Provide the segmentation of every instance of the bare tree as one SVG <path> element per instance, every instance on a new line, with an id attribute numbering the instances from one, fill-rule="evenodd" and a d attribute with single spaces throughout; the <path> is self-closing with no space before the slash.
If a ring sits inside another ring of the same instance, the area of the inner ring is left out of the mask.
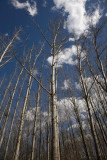
<path id="1" fill-rule="evenodd" d="M 18 36 L 21 31 L 21 28 L 19 28 L 14 34 L 12 38 L 7 45 L 6 45 L 4 50 L 0 58 L 0 63 L 1 63 L 5 55 L 6 54 L 13 43 Z"/>
<path id="2" fill-rule="evenodd" d="M 12 120 L 10 129 L 7 143 L 6 148 L 5 155 L 4 156 L 4 160 L 6 159 L 7 154 L 10 140 L 12 132 L 14 120 L 16 115 L 17 107 L 18 109 L 19 102 L 21 95 L 22 90 L 26 79 L 26 76 L 25 78 L 20 89 L 19 95 L 15 109 L 14 114 Z"/>
<path id="3" fill-rule="evenodd" d="M 35 156 L 34 158 L 35 152 L 35 145 L 36 137 L 37 123 L 38 116 L 39 110 L 40 94 L 40 90 L 41 91 L 40 85 L 39 84 L 37 95 L 36 107 L 35 111 L 34 120 L 33 135 L 32 148 L 32 158 L 30 159 L 34 160 Z"/>

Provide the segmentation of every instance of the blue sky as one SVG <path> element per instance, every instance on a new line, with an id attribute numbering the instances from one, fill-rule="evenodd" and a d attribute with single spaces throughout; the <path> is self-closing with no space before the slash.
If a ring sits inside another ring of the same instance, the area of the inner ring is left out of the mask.
<path id="1" fill-rule="evenodd" d="M 65 16 L 64 28 L 67 32 L 71 33 L 75 33 L 76 37 L 78 38 L 81 34 L 86 32 L 87 33 L 90 26 L 91 25 L 97 25 L 103 18 L 107 18 L 107 1 L 105 0 L 0 0 L 0 33 L 4 34 L 6 36 L 11 38 L 14 32 L 15 28 L 22 26 L 24 33 L 23 35 L 20 35 L 19 39 L 19 43 L 23 42 L 23 41 L 25 37 L 23 36 L 29 36 L 29 48 L 33 42 L 37 47 L 41 40 L 43 41 L 43 38 L 32 22 L 32 18 L 34 18 L 36 22 L 40 25 L 41 29 L 45 32 L 47 32 L 48 23 L 49 19 L 51 19 L 56 15 L 57 15 L 61 13 Z M 60 57 L 59 67 L 63 67 L 64 64 L 72 65 L 71 66 L 76 64 L 76 60 L 72 59 L 75 55 L 75 47 L 73 44 L 74 39 L 72 37 L 68 40 L 70 41 L 69 46 L 69 47 L 64 49 L 63 53 L 58 54 L 58 58 Z M 52 59 L 48 53 L 47 54 L 47 60 L 50 64 Z"/>
<path id="2" fill-rule="evenodd" d="M 37 14 L 35 14 L 31 16 L 30 17 L 30 12 L 27 11 L 27 8 L 19 9 L 21 8 L 16 8 L 13 4 L 12 0 L 0 0 L 0 17 L 1 23 L 0 28 L 0 32 L 4 34 L 6 33 L 10 34 L 14 31 L 15 27 L 17 27 L 22 26 L 24 30 L 25 30 L 29 31 L 29 28 L 33 26 L 32 25 L 31 17 L 34 17 L 41 26 L 45 27 L 48 21 L 48 20 L 51 16 L 52 12 L 50 11 L 53 4 L 52 2 L 50 5 L 49 1 L 46 7 L 43 7 L 44 2 L 43 0 L 39 1 L 36 2 L 38 2 L 37 4 L 37 8 L 36 6 L 34 7 L 38 9 L 37 10 Z M 27 2 L 23 0 L 23 1 L 21 0 L 20 2 Z M 31 5 L 30 1 L 29 0 L 29 5 Z M 32 34 L 32 30 L 30 30 L 30 34 L 31 32 Z M 23 5 L 23 3 L 20 4 Z M 48 6 L 48 10 L 47 8 Z"/>
<path id="3" fill-rule="evenodd" d="M 0 19 L 1 23 L 0 28 L 0 32 L 5 34 L 6 33 L 10 34 L 14 31 L 15 27 L 22 26 L 26 31 L 26 28 L 28 32 L 32 33 L 32 29 L 27 29 L 30 27 L 32 28 L 32 23 L 30 19 L 30 17 L 34 17 L 34 18 L 44 30 L 45 27 L 47 27 L 48 21 L 50 19 L 56 14 L 58 14 L 58 12 L 62 12 L 62 14 L 66 14 L 68 15 L 66 21 L 66 29 L 70 32 L 74 29 L 77 34 L 82 33 L 88 24 L 90 22 L 86 20 L 90 18 L 83 15 L 87 14 L 88 16 L 88 12 L 93 10 L 96 11 L 97 20 L 96 21 L 98 22 L 102 16 L 102 15 L 106 14 L 106 7 L 103 7 L 107 4 L 106 0 L 75 0 L 77 1 L 71 0 L 65 0 L 67 1 L 61 0 L 29 0 L 28 2 L 25 0 L 0 0 Z M 98 15 L 99 13 L 101 17 L 99 18 L 98 19 Z M 93 13 L 95 17 L 95 13 L 93 11 Z M 95 22 L 95 18 L 94 16 L 94 20 Z M 81 18 L 81 23 L 80 21 Z M 72 26 L 71 24 L 72 21 Z M 78 21 L 79 19 L 79 23 Z"/>

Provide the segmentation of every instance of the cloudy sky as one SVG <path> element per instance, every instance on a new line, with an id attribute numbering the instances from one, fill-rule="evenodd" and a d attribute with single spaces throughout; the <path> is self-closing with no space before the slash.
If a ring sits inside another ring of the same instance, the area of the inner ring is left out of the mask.
<path id="1" fill-rule="evenodd" d="M 24 36 L 29 37 L 29 41 L 28 48 L 34 43 L 37 47 L 39 45 L 42 40 L 43 42 L 43 38 L 39 32 L 36 28 L 32 20 L 32 18 L 38 23 L 40 27 L 45 34 L 47 33 L 48 24 L 49 20 L 53 18 L 57 15 L 62 14 L 64 17 L 64 24 L 63 28 L 69 33 L 75 33 L 77 40 L 79 36 L 83 33 L 87 34 L 91 25 L 96 26 L 103 18 L 107 18 L 107 0 L 0 0 L 0 33 L 4 35 L 11 38 L 14 32 L 15 28 L 17 28 L 21 26 L 23 29 L 23 33 L 19 36 L 17 37 L 17 41 L 20 43 L 24 41 Z M 73 66 L 77 64 L 78 63 L 76 59 L 74 58 L 76 55 L 76 46 L 75 46 L 73 37 L 69 38 L 69 46 L 68 46 L 62 51 L 57 55 L 56 59 L 57 63 L 57 67 L 61 68 L 65 65 Z M 47 65 L 52 63 L 52 59 L 46 47 L 46 61 Z M 3 75 L 6 70 L 5 66 L 3 71 L 2 69 L 0 74 Z M 84 57 L 85 53 L 80 54 Z M 63 84 L 67 87 L 67 83 Z M 12 68 L 11 64 L 9 68 Z M 81 50 L 81 47 L 78 48 Z M 40 63 L 43 61 L 39 62 Z"/>
<path id="2" fill-rule="evenodd" d="M 96 26 L 103 18 L 107 18 L 107 0 L 0 0 L 0 33 L 6 36 L 11 38 L 14 32 L 15 28 L 17 28 L 21 26 L 23 29 L 23 34 L 21 34 L 21 35 L 17 37 L 17 42 L 18 40 L 20 44 L 24 39 L 24 35 L 29 37 L 29 43 L 28 48 L 29 46 L 30 48 L 33 43 L 37 46 L 39 45 L 42 40 L 43 42 L 43 38 L 37 29 L 32 21 L 32 18 L 37 22 L 44 33 L 47 33 L 48 23 L 50 19 L 51 19 L 57 15 L 62 14 L 64 17 L 64 24 L 63 28 L 69 33 L 75 33 L 77 40 L 79 36 L 83 33 L 87 34 L 91 25 Z M 76 64 L 77 64 L 77 60 L 74 58 L 76 55 L 76 48 L 74 44 L 74 40 L 71 36 L 71 38 L 69 38 L 70 45 L 66 47 L 63 51 L 58 54 L 56 58 L 57 63 L 57 67 L 63 67 L 63 65 L 68 65 L 72 66 Z M 46 53 L 46 58 L 47 64 L 51 64 L 52 60 L 52 58 L 49 53 Z M 81 46 L 80 49 L 81 51 Z"/>
<path id="3" fill-rule="evenodd" d="M 107 1 L 105 0 L 65 0 L 16 0 L 0 0 L 0 21 L 1 19 L 0 32 L 1 32 L 5 34 L 9 34 L 13 31 L 15 27 L 17 27 L 21 25 L 25 29 L 31 27 L 32 29 L 32 24 L 30 21 L 30 17 L 34 17 L 37 22 L 42 26 L 42 28 L 46 27 L 47 25 L 48 20 L 53 17 L 56 13 L 58 14 L 59 12 L 66 16 L 64 28 L 68 30 L 68 32 L 74 32 L 78 36 L 89 28 L 89 25 L 92 24 L 94 25 L 99 22 L 102 17 L 102 16 L 106 16 L 106 8 L 104 7 L 107 3 Z M 28 31 L 32 32 L 30 29 L 26 31 Z"/>
<path id="4" fill-rule="evenodd" d="M 15 29 L 19 27 L 21 25 L 24 31 L 24 34 L 28 35 L 30 39 L 29 43 L 31 44 L 34 43 L 38 46 L 37 42 L 39 42 L 42 37 L 36 29 L 32 21 L 32 18 L 36 19 L 35 20 L 40 26 L 43 31 L 46 32 L 48 25 L 48 21 L 54 17 L 54 16 L 59 14 L 63 14 L 65 18 L 64 23 L 64 28 L 67 32 L 71 33 L 73 32 L 77 38 L 83 33 L 87 33 L 90 26 L 90 25 L 94 25 L 94 26 L 98 23 L 100 23 L 101 18 L 107 17 L 107 13 L 106 9 L 107 0 L 55 0 L 0 0 L 0 33 L 1 33 L 8 37 L 9 36 L 11 37 Z M 76 46 L 72 45 L 73 39 L 72 37 L 68 40 L 71 42 L 71 46 L 68 47 L 70 48 L 65 48 L 63 53 L 60 53 L 61 60 L 60 61 L 57 67 L 61 67 L 64 63 L 65 64 L 73 65 L 77 63 L 77 60 L 73 61 L 73 56 L 75 56 L 75 47 Z M 48 57 L 47 60 L 50 64 L 51 62 L 51 57 Z M 21 40 L 21 37 L 17 37 L 18 40 Z"/>

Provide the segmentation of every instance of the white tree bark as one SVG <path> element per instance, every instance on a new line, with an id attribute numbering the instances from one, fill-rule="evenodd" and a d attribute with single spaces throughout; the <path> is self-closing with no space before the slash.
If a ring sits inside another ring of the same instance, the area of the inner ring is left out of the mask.
<path id="1" fill-rule="evenodd" d="M 16 149 L 15 156 L 14 160 L 18 160 L 19 156 L 19 152 L 21 140 L 22 132 L 24 124 L 24 120 L 26 108 L 28 97 L 30 92 L 30 88 L 32 80 L 32 78 L 30 75 L 28 84 L 27 88 L 27 90 L 26 94 L 23 108 L 21 116 L 21 120 L 19 129 L 18 138 Z"/>
<path id="2" fill-rule="evenodd" d="M 47 129 L 47 160 L 50 160 L 50 107 L 51 101 L 51 97 L 49 95 L 49 99 L 48 110 L 48 116 Z M 51 84 L 50 86 L 50 92 L 51 90 Z"/>
<path id="3" fill-rule="evenodd" d="M 3 140 L 6 128 L 6 126 L 9 116 L 12 104 L 13 100 L 16 90 L 18 84 L 20 79 L 20 75 L 21 76 L 23 72 L 23 68 L 22 68 L 18 76 L 15 87 L 14 88 L 11 99 L 10 98 L 10 102 L 9 106 L 8 111 L 5 122 L 2 134 L 0 141 L 0 149 L 3 141 Z"/>
<path id="4" fill-rule="evenodd" d="M 51 82 L 52 86 L 51 88 L 52 92 L 52 160 L 60 160 L 59 149 L 59 140 L 58 125 L 58 119 L 57 104 L 57 100 L 56 91 L 56 87 L 55 72 L 55 54 L 53 54 L 52 69 L 52 84 Z"/>
<path id="5" fill-rule="evenodd" d="M 0 58 L 0 64 L 2 60 L 5 55 L 9 49 L 13 42 L 17 37 L 19 33 L 21 30 L 20 29 L 17 31 L 16 32 L 11 40 L 5 49 L 3 53 Z"/>
<path id="6" fill-rule="evenodd" d="M 11 84 L 16 72 L 15 70 L 15 72 L 11 78 L 6 89 L 4 94 L 0 105 L 0 110 L 2 106 L 2 105 L 7 94 Z"/>
<path id="7" fill-rule="evenodd" d="M 80 117 L 77 105 L 76 104 L 75 98 L 73 96 L 72 98 L 72 102 L 74 106 L 74 113 L 76 114 L 76 118 L 79 124 L 80 131 L 82 138 L 83 143 L 86 156 L 87 160 L 90 160 L 89 152 L 88 151 L 86 143 L 84 134 L 82 124 L 80 120 Z"/>
<path id="8" fill-rule="evenodd" d="M 19 95 L 15 109 L 14 114 L 12 120 L 10 129 L 8 139 L 6 146 L 6 152 L 5 150 L 4 160 L 6 160 L 6 158 L 8 150 L 10 140 L 13 126 L 14 121 L 16 114 L 17 109 L 19 104 L 19 99 L 20 101 L 21 94 L 25 80 L 26 80 L 26 76 L 25 78 L 22 85 L 20 90 Z"/>
<path id="9" fill-rule="evenodd" d="M 31 160 L 34 160 L 35 150 L 36 136 L 37 125 L 37 121 L 39 109 L 40 96 L 40 92 L 41 88 L 39 84 L 39 86 L 37 96 L 36 108 L 34 118 L 34 123 L 33 132 L 33 136 L 32 149 L 32 156 Z"/>
<path id="10" fill-rule="evenodd" d="M 81 81 L 83 90 L 85 95 L 85 99 L 87 107 L 89 113 L 90 121 L 90 126 L 93 138 L 94 142 L 95 149 L 96 151 L 96 155 L 98 160 L 101 160 L 100 155 L 99 144 L 95 129 L 95 125 L 94 127 L 95 123 L 94 125 L 93 113 L 90 99 L 89 92 L 88 94 L 86 83 L 85 84 L 84 79 L 82 73 L 81 60 L 80 58 L 79 61 L 79 68 Z"/>

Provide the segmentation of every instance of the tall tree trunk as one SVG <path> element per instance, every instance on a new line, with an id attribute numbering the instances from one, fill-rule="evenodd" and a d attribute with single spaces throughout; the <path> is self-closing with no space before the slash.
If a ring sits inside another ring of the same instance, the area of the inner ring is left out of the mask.
<path id="1" fill-rule="evenodd" d="M 94 143 L 95 150 L 96 152 L 96 156 L 98 160 L 101 160 L 99 147 L 99 143 L 97 137 L 94 124 L 93 114 L 90 98 L 90 96 L 87 90 L 87 86 L 85 81 L 84 80 L 83 74 L 82 69 L 83 71 L 82 66 L 82 62 L 81 57 L 80 53 L 81 54 L 78 48 L 78 43 L 77 45 L 77 49 L 78 63 L 79 69 L 78 67 L 79 71 L 80 77 L 82 89 L 83 89 L 84 95 L 85 99 L 84 97 L 85 100 L 89 115 L 90 125 L 92 135 Z"/>
<path id="2" fill-rule="evenodd" d="M 99 144 L 96 133 L 95 128 L 94 124 L 95 126 L 94 122 L 92 109 L 89 96 L 88 95 L 86 85 L 85 85 L 83 80 L 82 73 L 81 74 L 81 79 L 84 91 L 86 104 L 88 109 L 89 116 L 90 120 L 90 125 L 91 131 L 93 138 L 96 152 L 97 159 L 100 160 L 101 160 L 100 155 L 99 147 L 98 144 Z"/>
<path id="3" fill-rule="evenodd" d="M 50 160 L 50 104 L 51 100 L 49 95 L 49 99 L 48 110 L 48 116 L 47 129 L 47 160 Z"/>
<path id="4" fill-rule="evenodd" d="M 41 118 L 42 118 L 42 114 L 41 113 L 42 110 L 41 110 L 41 107 L 40 107 L 40 122 L 39 122 L 40 124 L 39 125 L 40 125 L 40 130 L 39 130 L 39 146 L 38 146 L 38 150 L 40 151 L 38 152 L 38 160 L 41 160 L 41 147 L 42 147 L 42 149 L 43 149 L 42 152 L 44 153 L 44 140 L 43 140 L 43 144 L 42 144 L 42 128 L 41 127 L 43 127 L 41 126 Z M 43 145 L 43 146 L 42 146 Z"/>
<path id="5" fill-rule="evenodd" d="M 33 132 L 33 136 L 32 147 L 32 151 L 31 160 L 34 160 L 35 156 L 34 158 L 35 152 L 37 150 L 35 150 L 36 136 L 37 125 L 37 121 L 39 109 L 40 96 L 40 92 L 41 88 L 39 84 L 37 96 L 36 106 L 34 118 L 34 123 Z"/>
<path id="6" fill-rule="evenodd" d="M 86 156 L 87 160 L 91 159 L 89 157 L 89 153 L 88 152 L 86 143 L 84 135 L 83 128 L 81 123 L 78 109 L 76 105 L 75 99 L 72 99 L 74 107 L 74 111 L 76 115 L 77 120 L 79 124 L 80 131 L 82 138 L 83 143 Z"/>
<path id="7" fill-rule="evenodd" d="M 19 128 L 18 139 L 16 149 L 15 156 L 14 160 L 18 160 L 19 156 L 19 152 L 21 140 L 22 132 L 24 124 L 24 120 L 25 114 L 27 108 L 25 107 L 27 107 L 27 103 L 30 91 L 32 83 L 31 84 L 32 80 L 32 78 L 30 75 L 29 80 L 26 93 L 25 98 L 24 104 L 21 116 L 20 127 Z"/>
<path id="8" fill-rule="evenodd" d="M 56 91 L 56 87 L 55 72 L 55 54 L 53 54 L 52 69 L 52 79 L 51 86 L 52 84 L 51 88 L 52 96 L 51 94 L 52 98 L 52 160 L 60 160 L 59 149 L 59 141 L 58 126 L 58 119 L 57 104 L 57 100 Z"/>
<path id="9" fill-rule="evenodd" d="M 2 87 L 5 77 L 5 75 L 1 81 L 0 79 L 0 89 Z"/>
<path id="10" fill-rule="evenodd" d="M 12 104 L 13 100 L 16 90 L 18 84 L 20 79 L 20 75 L 21 76 L 23 72 L 23 68 L 22 68 L 18 76 L 15 87 L 14 88 L 11 99 L 10 100 L 10 104 L 9 105 L 7 114 L 4 126 L 2 134 L 0 141 L 0 149 L 3 141 L 3 140 L 6 128 L 6 126 L 9 116 Z"/>
<path id="11" fill-rule="evenodd" d="M 5 91 L 0 105 L 0 110 L 1 108 L 3 103 L 6 96 L 11 85 L 13 79 L 16 73 L 16 69 L 15 71 L 9 82 L 7 87 Z"/>
<path id="12" fill-rule="evenodd" d="M 10 140 L 13 127 L 14 120 L 16 115 L 17 107 L 18 109 L 19 102 L 21 95 L 21 94 L 25 80 L 26 80 L 26 76 L 23 82 L 20 90 L 19 95 L 15 109 L 14 114 L 12 120 L 10 129 L 8 139 L 6 146 L 6 152 L 5 150 L 4 160 L 6 160 L 6 158 L 8 150 Z"/>

